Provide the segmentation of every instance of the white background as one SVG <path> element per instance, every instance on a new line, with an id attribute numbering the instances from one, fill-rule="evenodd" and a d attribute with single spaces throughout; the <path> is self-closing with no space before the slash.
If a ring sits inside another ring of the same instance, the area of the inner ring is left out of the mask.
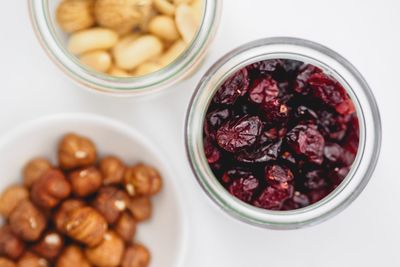
<path id="1" fill-rule="evenodd" d="M 27 121 L 44 115 L 62 112 L 88 112 L 104 115 L 126 122 L 148 135 L 164 152 L 175 169 L 185 191 L 190 217 L 190 231 L 185 267 L 243 267 L 286 266 L 309 267 L 400 266 L 400 190 L 400 156 L 399 112 L 400 104 L 400 0 L 341 0 L 329 1 L 311 0 L 225 0 L 222 20 L 218 34 L 202 67 L 192 78 L 150 99 L 120 99 L 94 94 L 78 88 L 55 67 L 42 50 L 33 34 L 28 16 L 26 0 L 2 1 L 0 12 L 0 73 L 1 77 L 0 102 L 0 134 L 6 133 L 10 129 Z M 183 136 L 183 122 L 189 100 L 196 84 L 206 69 L 222 55 L 240 44 L 259 38 L 278 35 L 306 38 L 321 43 L 335 50 L 347 58 L 359 69 L 371 86 L 379 104 L 383 123 L 383 144 L 380 160 L 371 182 L 357 200 L 342 213 L 330 220 L 312 228 L 292 231 L 277 231 L 255 228 L 236 221 L 223 213 L 209 200 L 196 183 L 185 158 Z"/>

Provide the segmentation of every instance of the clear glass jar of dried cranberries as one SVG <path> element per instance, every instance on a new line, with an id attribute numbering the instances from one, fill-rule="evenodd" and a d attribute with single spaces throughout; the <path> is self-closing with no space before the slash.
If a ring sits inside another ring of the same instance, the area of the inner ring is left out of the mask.
<path id="1" fill-rule="evenodd" d="M 246 44 L 227 54 L 211 67 L 199 84 L 190 103 L 185 127 L 186 149 L 193 172 L 202 187 L 214 202 L 234 217 L 251 224 L 277 229 L 292 229 L 315 224 L 328 218 L 343 209 L 357 197 L 369 181 L 379 156 L 381 137 L 381 128 L 379 111 L 370 88 L 359 72 L 345 59 L 335 52 L 319 44 L 295 38 L 268 38 Z"/>

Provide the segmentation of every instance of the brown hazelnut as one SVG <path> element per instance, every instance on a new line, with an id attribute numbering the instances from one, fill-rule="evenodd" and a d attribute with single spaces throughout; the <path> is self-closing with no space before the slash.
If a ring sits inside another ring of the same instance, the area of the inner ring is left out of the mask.
<path id="1" fill-rule="evenodd" d="M 102 184 L 102 177 L 100 171 L 93 167 L 87 167 L 89 168 L 84 168 L 74 171 L 69 174 L 69 179 L 71 183 L 73 192 L 76 196 L 81 197 L 85 197 L 95 192 L 99 189 Z"/>
<path id="2" fill-rule="evenodd" d="M 19 239 L 11 230 L 9 226 L 3 225 L 0 229 L 0 256 L 4 256 L 14 260 L 18 259 L 23 253 L 25 248 L 25 246 L 24 242 Z M 2 266 L 1 263 L 0 266 Z"/>
<path id="3" fill-rule="evenodd" d="M 95 208 L 102 214 L 109 224 L 115 223 L 127 207 L 129 201 L 130 201 L 129 197 L 126 192 L 115 187 L 110 186 L 104 187 L 99 190 L 97 195 L 93 203 L 93 207 Z"/>
<path id="4" fill-rule="evenodd" d="M 57 257 L 60 253 L 62 249 L 64 244 L 64 240 L 62 236 L 58 233 L 54 231 L 47 231 L 49 232 L 45 233 L 39 242 L 33 245 L 32 250 L 32 251 L 36 253 L 40 256 L 49 260 L 51 260 Z"/>
<path id="5" fill-rule="evenodd" d="M 150 166 L 142 164 L 139 164 L 127 170 L 124 176 L 124 181 L 125 187 L 127 191 L 131 196 L 142 195 L 148 196 L 153 195 L 157 193 L 161 190 L 162 184 L 162 180 L 160 175 L 158 171 L 154 168 Z"/>
<path id="6" fill-rule="evenodd" d="M 59 165 L 64 169 L 72 169 L 80 167 L 84 167 L 89 166 L 94 164 L 96 160 L 96 148 L 92 141 L 85 137 L 74 134 L 66 134 L 62 139 L 59 145 L 58 154 Z"/>
<path id="7" fill-rule="evenodd" d="M 38 256 L 35 254 L 30 252 L 26 252 L 18 261 L 17 267 L 48 267 L 50 266 L 47 260 Z"/>
<path id="8" fill-rule="evenodd" d="M 128 208 L 131 212 L 136 220 L 140 222 L 146 220 L 150 218 L 152 213 L 152 205 L 151 201 L 149 197 L 134 197 L 136 198 L 132 198 L 128 204 Z"/>
<path id="9" fill-rule="evenodd" d="M 31 160 L 24 166 L 23 173 L 24 185 L 29 188 L 30 188 L 34 182 L 38 180 L 44 173 L 46 171 L 51 168 L 51 164 L 47 159 L 41 158 L 35 158 Z"/>
<path id="10" fill-rule="evenodd" d="M 17 267 L 15 263 L 8 259 L 3 257 L 0 257 L 0 266 L 3 267 Z"/>
<path id="11" fill-rule="evenodd" d="M 85 253 L 86 257 L 90 263 L 96 266 L 101 267 L 113 267 L 118 266 L 121 262 L 124 250 L 124 243 L 122 239 L 118 235 L 112 231 L 108 231 L 104 236 L 103 240 L 98 246 L 91 248 L 86 248 Z"/>
<path id="12" fill-rule="evenodd" d="M 115 226 L 115 230 L 124 241 L 128 242 L 132 241 L 135 235 L 137 226 L 136 221 L 132 215 L 128 212 L 124 212 L 121 216 L 117 222 Z"/>
<path id="13" fill-rule="evenodd" d="M 90 207 L 81 207 L 72 210 L 67 213 L 67 218 L 63 227 L 65 233 L 70 237 L 90 247 L 98 245 L 103 239 L 105 233 L 107 229 L 107 223 L 103 216 L 94 209 Z"/>
<path id="14" fill-rule="evenodd" d="M 144 246 L 139 244 L 136 244 L 129 246 L 125 251 L 122 262 L 121 267 L 145 267 L 149 266 L 150 261 L 151 257 L 149 250 Z"/>
<path id="15" fill-rule="evenodd" d="M 44 230 L 46 226 L 46 219 L 44 215 L 33 203 L 28 200 L 23 200 L 14 210 L 10 215 L 9 219 L 9 223 L 12 231 L 18 236 L 22 239 L 26 241 L 37 241 Z"/>
<path id="16" fill-rule="evenodd" d="M 68 217 L 68 212 L 69 212 L 77 208 L 79 208 L 85 206 L 84 202 L 81 201 L 76 199 L 70 199 L 66 200 L 62 203 L 57 211 L 54 215 L 53 220 L 56 227 L 58 231 L 63 232 L 65 223 L 67 221 Z"/>
<path id="17" fill-rule="evenodd" d="M 114 156 L 107 156 L 100 161 L 99 167 L 101 172 L 103 176 L 103 184 L 106 185 L 113 185 L 117 184 L 122 183 L 123 177 L 125 170 L 125 166 L 123 162 L 118 158 Z"/>
<path id="18" fill-rule="evenodd" d="M 58 267 L 92 267 L 89 263 L 85 258 L 83 254 L 83 251 L 77 246 L 72 245 L 65 248 L 59 258 L 58 258 L 55 266 Z"/>
<path id="19" fill-rule="evenodd" d="M 69 183 L 62 172 L 58 170 L 54 169 L 49 169 L 42 175 L 40 179 L 35 182 L 32 186 L 31 193 L 31 198 L 34 203 L 39 206 L 43 208 L 52 208 L 56 206 L 63 199 L 67 198 L 71 192 L 71 187 Z"/>
<path id="20" fill-rule="evenodd" d="M 57 9 L 56 18 L 57 16 L 57 21 L 61 28 L 66 32 L 73 32 L 85 29 L 90 27 L 95 24 L 94 11 L 94 0 L 65 0 L 60 3 Z"/>
<path id="21" fill-rule="evenodd" d="M 22 200 L 26 199 L 29 197 L 29 193 L 27 189 L 21 186 L 16 185 L 12 185 L 7 188 L 6 189 L 0 196 L 0 215 L 4 216 L 6 219 L 10 214 Z"/>

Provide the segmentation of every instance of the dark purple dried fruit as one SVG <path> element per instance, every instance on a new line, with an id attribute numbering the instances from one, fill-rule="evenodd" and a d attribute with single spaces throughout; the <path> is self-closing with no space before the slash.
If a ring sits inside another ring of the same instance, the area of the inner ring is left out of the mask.
<path id="1" fill-rule="evenodd" d="M 215 103 L 221 104 L 225 104 L 229 105 L 234 104 L 239 97 L 244 95 L 248 91 L 249 85 L 248 73 L 246 68 L 243 68 L 230 77 L 221 87 L 216 93 L 213 99 Z"/>
<path id="2" fill-rule="evenodd" d="M 307 206 L 310 205 L 310 201 L 307 195 L 301 193 L 297 191 L 295 191 L 292 198 L 286 200 L 283 205 L 282 210 L 292 210 L 302 208 Z"/>
<path id="3" fill-rule="evenodd" d="M 241 200 L 248 203 L 252 201 L 255 191 L 258 189 L 259 185 L 259 181 L 252 175 L 248 175 L 234 180 L 228 188 L 229 192 L 236 197 Z"/>
<path id="4" fill-rule="evenodd" d="M 292 171 L 288 168 L 284 166 L 276 165 L 267 165 L 265 169 L 264 179 L 271 185 L 274 185 L 282 183 L 289 183 L 293 182 L 294 178 Z"/>
<path id="5" fill-rule="evenodd" d="M 240 151 L 235 157 L 238 161 L 246 163 L 259 163 L 266 162 L 274 160 L 276 160 L 279 154 L 280 148 L 281 148 L 282 140 L 277 140 L 279 141 L 271 142 L 266 142 L 260 145 L 253 146 L 244 150 Z"/>
<path id="6" fill-rule="evenodd" d="M 254 206 L 261 208 L 272 210 L 279 210 L 283 207 L 284 201 L 292 197 L 293 193 L 293 186 L 289 184 L 287 188 L 282 187 L 268 186 L 253 203 Z"/>

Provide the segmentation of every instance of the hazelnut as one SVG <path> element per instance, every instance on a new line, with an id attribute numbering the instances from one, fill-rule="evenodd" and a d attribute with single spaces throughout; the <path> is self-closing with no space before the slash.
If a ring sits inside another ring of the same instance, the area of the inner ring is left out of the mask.
<path id="1" fill-rule="evenodd" d="M 44 215 L 33 203 L 28 200 L 23 200 L 14 210 L 10 215 L 9 219 L 9 223 L 12 231 L 18 236 L 22 239 L 26 241 L 36 241 L 40 236 L 44 230 L 46 226 L 46 219 Z"/>
<path id="2" fill-rule="evenodd" d="M 103 216 L 99 214 L 96 210 L 90 207 L 82 207 L 71 210 L 67 214 L 67 218 L 63 227 L 65 233 L 70 237 L 90 247 L 98 245 L 103 239 L 105 233 L 107 229 L 107 223 Z"/>
<path id="3" fill-rule="evenodd" d="M 64 169 L 73 169 L 79 167 L 84 167 L 89 166 L 94 164 L 96 160 L 96 148 L 92 141 L 85 137 L 74 134 L 66 134 L 62 139 L 59 145 L 58 155 L 59 165 Z"/>
<path id="4" fill-rule="evenodd" d="M 100 162 L 99 167 L 101 172 L 103 176 L 103 184 L 105 185 L 109 185 L 118 184 L 122 182 L 124 173 L 125 171 L 125 166 L 121 160 L 116 157 L 112 156 L 110 156 L 103 158 Z"/>
<path id="5" fill-rule="evenodd" d="M 144 197 L 138 197 L 132 198 L 128 204 L 128 208 L 131 212 L 136 220 L 138 221 L 142 221 L 150 218 L 151 217 L 152 209 L 152 204 L 149 197 L 142 196 Z"/>
<path id="6" fill-rule="evenodd" d="M 56 15 L 58 23 L 62 29 L 66 32 L 73 32 L 85 29 L 90 27 L 95 24 L 94 14 L 94 0 L 65 0 L 58 6 Z"/>
<path id="7" fill-rule="evenodd" d="M 37 255 L 30 252 L 26 252 L 18 261 L 18 267 L 48 267 L 50 266 L 47 260 L 38 256 Z"/>
<path id="8" fill-rule="evenodd" d="M 73 192 L 76 196 L 81 197 L 85 197 L 95 192 L 99 189 L 102 184 L 102 177 L 100 171 L 93 167 L 87 167 L 89 168 L 84 168 L 74 171 L 69 174 L 69 179 L 71 183 Z"/>
<path id="9" fill-rule="evenodd" d="M 130 200 L 126 192 L 115 187 L 110 186 L 104 187 L 99 190 L 97 195 L 93 203 L 93 207 L 97 209 L 104 217 L 109 224 L 115 223 L 127 207 Z"/>
<path id="10" fill-rule="evenodd" d="M 64 175 L 61 171 L 54 169 L 49 169 L 44 173 L 40 179 L 35 182 L 32 186 L 31 193 L 31 198 L 34 203 L 39 206 L 43 208 L 52 208 L 56 206 L 63 199 L 69 196 L 71 192 L 71 187 Z"/>
<path id="11" fill-rule="evenodd" d="M 77 208 L 79 208 L 85 206 L 85 205 L 82 201 L 74 199 L 69 199 L 67 200 L 66 200 L 62 203 L 57 211 L 54 215 L 53 220 L 56 227 L 58 231 L 63 232 L 64 228 L 63 230 L 64 225 L 68 218 L 68 212 L 69 212 Z"/>
<path id="12" fill-rule="evenodd" d="M 136 231 L 136 221 L 132 215 L 128 212 L 124 212 L 121 216 L 117 222 L 115 226 L 115 230 L 124 241 L 128 242 L 132 241 L 135 235 Z"/>
<path id="13" fill-rule="evenodd" d="M 127 33 L 140 24 L 141 18 L 142 18 L 141 9 L 143 9 L 145 5 L 151 6 L 151 1 L 146 1 L 144 4 L 143 1 L 137 0 L 121 0 L 117 1 L 113 0 L 97 0 L 95 6 L 94 10 L 96 19 L 99 25 L 116 30 L 121 34 Z"/>
<path id="14" fill-rule="evenodd" d="M 0 257 L 0 266 L 3 267 L 17 267 L 15 263 L 8 259 L 3 257 Z"/>
<path id="15" fill-rule="evenodd" d="M 145 246 L 137 244 L 136 244 L 129 246 L 125 251 L 122 262 L 121 267 L 145 267 L 149 266 L 151 256 L 149 251 Z"/>
<path id="16" fill-rule="evenodd" d="M 101 267 L 113 267 L 118 266 L 121 262 L 124 250 L 124 243 L 122 239 L 115 233 L 109 230 L 104 236 L 103 240 L 98 246 L 91 248 L 86 248 L 85 253 L 86 257 L 90 263 L 96 266 Z"/>
<path id="17" fill-rule="evenodd" d="M 4 256 L 14 260 L 18 259 L 22 254 L 24 251 L 25 245 L 11 230 L 9 226 L 3 225 L 0 229 L 0 256 Z M 2 266 L 1 263 L 0 266 Z"/>
<path id="18" fill-rule="evenodd" d="M 58 267 L 92 267 L 89 263 L 85 258 L 81 249 L 77 246 L 72 245 L 65 248 L 60 256 L 57 261 L 55 266 Z"/>
<path id="19" fill-rule="evenodd" d="M 153 195 L 157 193 L 161 190 L 162 184 L 161 176 L 158 171 L 154 168 L 150 166 L 143 164 L 139 164 L 127 170 L 124 176 L 124 181 L 125 187 L 128 193 L 132 196 L 140 195 L 144 195 L 148 196 Z"/>
<path id="20" fill-rule="evenodd" d="M 33 244 L 32 251 L 36 253 L 40 256 L 46 259 L 51 260 L 57 257 L 60 253 L 62 249 L 64 244 L 64 240 L 62 236 L 58 233 L 54 231 L 48 231 L 48 232 L 44 234 L 40 241 L 34 245 Z"/>
<path id="21" fill-rule="evenodd" d="M 27 189 L 21 186 L 16 185 L 12 185 L 7 188 L 6 189 L 0 196 L 0 215 L 4 216 L 6 219 L 10 214 L 22 200 L 26 199 L 29 197 L 29 193 Z"/>
<path id="22" fill-rule="evenodd" d="M 31 160 L 24 166 L 23 173 L 24 185 L 29 188 L 30 188 L 34 182 L 38 180 L 44 173 L 46 171 L 51 168 L 51 164 L 47 159 L 41 158 L 35 158 Z"/>

